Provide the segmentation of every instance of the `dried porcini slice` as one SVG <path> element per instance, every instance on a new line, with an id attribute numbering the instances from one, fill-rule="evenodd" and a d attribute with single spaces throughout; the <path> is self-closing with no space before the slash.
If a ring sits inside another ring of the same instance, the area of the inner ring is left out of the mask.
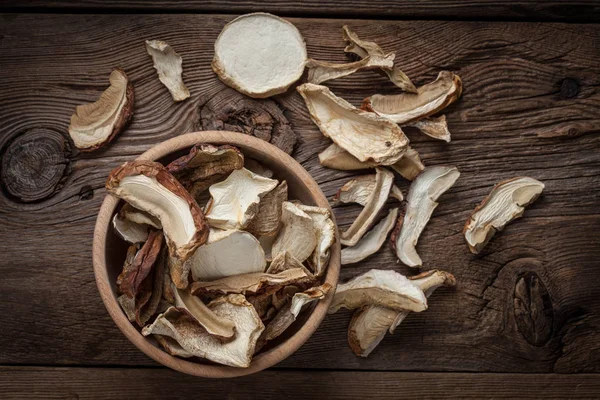
<path id="1" fill-rule="evenodd" d="M 263 272 L 266 266 L 266 259 L 262 248 L 258 240 L 251 233 L 240 230 L 227 230 L 223 231 L 211 229 L 207 242 L 198 248 L 194 254 L 185 264 L 191 269 L 193 280 L 209 280 L 221 278 L 233 275 L 256 272 Z"/>
<path id="2" fill-rule="evenodd" d="M 422 261 L 416 251 L 416 245 L 420 235 L 425 227 L 437 205 L 437 199 L 453 185 L 460 175 L 459 171 L 455 167 L 441 166 L 428 167 L 424 169 L 411 184 L 407 198 L 407 204 L 403 221 L 399 221 L 398 225 L 399 231 L 397 235 L 392 235 L 391 239 L 394 244 L 396 253 L 401 262 L 410 267 L 417 267 L 422 265 Z"/>
<path id="3" fill-rule="evenodd" d="M 115 214 L 112 221 L 114 230 L 122 239 L 130 243 L 142 243 L 146 241 L 148 237 L 148 230 L 150 229 L 149 225 L 144 224 L 140 224 L 133 222 L 128 219 L 120 217 L 119 214 Z"/>
<path id="4" fill-rule="evenodd" d="M 242 168 L 234 171 L 223 181 L 213 185 L 209 189 L 213 201 L 212 205 L 206 215 L 207 220 L 212 227 L 223 229 L 242 229 L 246 227 L 258 212 L 260 199 L 272 190 L 278 185 L 278 181 L 257 175 L 246 169 Z"/>
<path id="5" fill-rule="evenodd" d="M 425 168 L 423 164 L 417 151 L 409 146 L 404 156 L 397 162 L 390 167 L 404 178 L 411 181 L 415 179 Z"/>
<path id="6" fill-rule="evenodd" d="M 162 232 L 158 231 L 152 231 L 148 236 L 147 240 L 135 256 L 129 265 L 128 261 L 130 255 L 129 251 L 123 270 L 117 280 L 120 292 L 134 298 L 140 285 L 149 274 L 156 261 L 161 249 L 163 238 Z"/>
<path id="7" fill-rule="evenodd" d="M 134 223 L 142 225 L 148 225 L 154 228 L 158 229 L 162 229 L 162 225 L 159 219 L 143 211 L 137 209 L 125 202 L 118 213 L 120 218 L 126 219 Z"/>
<path id="8" fill-rule="evenodd" d="M 148 54 L 152 57 L 154 65 L 159 77 L 160 81 L 166 86 L 175 102 L 183 101 L 190 96 L 190 92 L 184 84 L 182 78 L 182 57 L 174 51 L 172 47 L 162 40 L 146 40 L 145 44 Z"/>
<path id="9" fill-rule="evenodd" d="M 334 95 L 327 87 L 308 83 L 297 87 L 297 91 L 302 95 L 313 121 L 319 128 L 324 136 L 331 138 L 335 143 L 361 161 L 372 161 L 384 165 L 391 165 L 398 161 L 404 154 L 409 141 L 399 126 L 387 119 L 379 117 L 374 113 L 359 110 L 343 99 Z"/>
<path id="10" fill-rule="evenodd" d="M 261 176 L 268 178 L 273 178 L 274 172 L 270 169 L 266 167 L 261 163 L 251 158 L 246 158 L 244 163 L 244 167 L 254 173 Z"/>
<path id="11" fill-rule="evenodd" d="M 144 289 L 137 294 L 135 300 L 135 320 L 140 327 L 143 327 L 153 315 L 157 313 L 162 298 L 166 265 L 167 252 L 162 250 L 151 272 L 145 279 L 140 286 Z"/>
<path id="12" fill-rule="evenodd" d="M 313 252 L 308 260 L 308 263 L 312 269 L 315 276 L 321 276 L 327 267 L 330 257 L 330 248 L 335 241 L 336 233 L 336 229 L 335 225 L 331 219 L 331 214 L 329 209 L 320 207 L 303 205 L 301 204 L 297 207 L 311 217 L 316 235 L 317 244 Z"/>
<path id="13" fill-rule="evenodd" d="M 476 208 L 467 221 L 464 228 L 464 235 L 470 250 L 476 254 L 481 251 L 497 231 L 501 231 L 507 224 L 514 219 L 522 216 L 525 207 L 535 201 L 541 194 L 545 186 L 543 183 L 535 179 L 527 177 L 518 177 L 502 181 L 495 185 L 490 193 Z"/>
<path id="14" fill-rule="evenodd" d="M 225 26 L 215 42 L 215 53 L 212 63 L 213 70 L 225 84 L 248 96 L 256 98 L 265 98 L 276 94 L 285 92 L 290 85 L 298 80 L 303 73 L 307 56 L 304 40 L 297 28 L 289 22 L 271 14 L 263 13 L 253 13 L 238 17 Z"/>
<path id="15" fill-rule="evenodd" d="M 276 274 L 292 268 L 303 268 L 303 264 L 297 260 L 294 256 L 287 252 L 283 252 L 278 254 L 271 262 L 266 272 L 268 274 Z"/>
<path id="16" fill-rule="evenodd" d="M 343 34 L 344 40 L 349 43 L 344 50 L 347 53 L 351 53 L 361 58 L 378 56 L 380 57 L 385 55 L 384 51 L 374 42 L 362 40 L 345 24 L 343 27 Z M 406 92 L 417 93 L 417 89 L 405 73 L 403 73 L 396 65 L 392 65 L 392 67 L 386 66 L 380 68 L 382 72 L 388 76 L 391 82 Z"/>
<path id="17" fill-rule="evenodd" d="M 111 85 L 105 90 L 97 101 L 93 103 L 77 106 L 75 113 L 72 115 L 68 131 L 76 147 L 83 151 L 90 151 L 100 148 L 108 143 L 125 128 L 130 121 L 133 114 L 134 104 L 134 91 L 133 87 L 124 71 L 120 69 L 116 69 L 111 72 L 109 79 Z"/>
<path id="18" fill-rule="evenodd" d="M 417 312 L 424 311 L 427 307 L 427 303 L 425 295 L 421 289 L 404 276 L 394 271 L 388 270 L 380 270 L 372 269 L 364 274 L 360 275 L 345 283 L 338 285 L 335 295 L 329 309 L 329 313 L 335 313 L 341 308 L 355 309 L 369 305 L 376 305 L 398 310 L 409 310 Z"/>
<path id="19" fill-rule="evenodd" d="M 135 297 L 130 297 L 126 294 L 122 294 L 116 299 L 130 322 L 134 322 L 136 320 L 135 309 Z"/>
<path id="20" fill-rule="evenodd" d="M 277 237 L 277 235 L 273 235 L 269 236 L 260 236 L 258 240 L 265 254 L 265 259 L 266 257 L 267 262 L 271 262 L 273 258 L 272 255 L 272 250 L 273 244 Z"/>
<path id="21" fill-rule="evenodd" d="M 277 310 L 282 309 L 291 299 L 294 295 L 302 290 L 299 285 L 289 285 L 282 288 L 275 292 L 271 295 L 272 301 L 272 306 Z"/>
<path id="22" fill-rule="evenodd" d="M 282 227 L 273 243 L 272 252 L 273 259 L 283 252 L 287 252 L 302 264 L 313 252 L 317 244 L 317 237 L 312 218 L 297 206 L 290 202 L 285 201 L 282 205 L 282 212 L 281 221 Z"/>
<path id="23" fill-rule="evenodd" d="M 443 71 L 438 74 L 437 80 L 417 88 L 418 94 L 405 93 L 394 95 L 384 95 L 376 94 L 365 99 L 361 107 L 364 110 L 374 112 L 381 116 L 386 118 L 399 124 L 406 124 L 427 117 L 440 111 L 458 99 L 462 92 L 462 83 L 460 77 L 448 71 Z"/>
<path id="24" fill-rule="evenodd" d="M 342 204 L 355 203 L 364 206 L 366 205 L 376 187 L 377 182 L 375 174 L 359 176 L 347 182 L 341 187 L 333 198 L 333 204 Z M 401 190 L 395 185 L 393 185 L 390 191 L 390 196 L 400 201 L 404 200 Z"/>
<path id="25" fill-rule="evenodd" d="M 286 181 L 282 181 L 279 185 L 262 197 L 260 201 L 258 211 L 255 216 L 248 225 L 247 230 L 257 236 L 271 236 L 276 234 L 279 228 L 282 211 L 282 206 L 283 202 L 288 200 L 288 186 Z"/>
<path id="26" fill-rule="evenodd" d="M 389 211 L 388 215 L 377 224 L 359 240 L 355 246 L 343 248 L 341 252 L 341 264 L 344 265 L 356 263 L 363 260 L 378 251 L 386 240 L 388 235 L 395 225 L 398 213 L 398 209 L 396 208 Z"/>
<path id="27" fill-rule="evenodd" d="M 392 53 L 384 55 L 375 55 L 367 56 L 358 61 L 340 64 L 315 60 L 309 58 L 306 63 L 306 67 L 308 71 L 307 81 L 314 84 L 319 84 L 331 80 L 347 76 L 361 70 L 378 68 L 390 70 L 393 68 L 395 54 Z"/>
<path id="28" fill-rule="evenodd" d="M 171 337 L 159 335 L 153 335 L 157 341 L 163 348 L 168 354 L 184 358 L 189 358 L 195 356 L 185 350 L 173 339 Z"/>
<path id="29" fill-rule="evenodd" d="M 411 126 L 418 129 L 427 136 L 447 142 L 451 142 L 451 135 L 449 131 L 445 115 L 438 117 L 429 117 L 421 119 L 420 120 L 411 122 L 406 126 Z"/>
<path id="30" fill-rule="evenodd" d="M 376 185 L 360 214 L 348 229 L 341 233 L 341 244 L 348 246 L 354 246 L 373 224 L 377 215 L 387 200 L 393 184 L 394 176 L 392 172 L 382 168 L 376 168 Z"/>
<path id="31" fill-rule="evenodd" d="M 154 322 L 141 331 L 144 336 L 155 334 L 166 336 L 175 340 L 181 348 L 190 354 L 210 360 L 225 365 L 244 368 L 250 366 L 251 358 L 255 351 L 256 343 L 264 329 L 264 325 L 253 306 L 241 295 L 232 295 L 219 298 L 210 303 L 207 307 L 219 317 L 228 319 L 234 322 L 236 334 L 232 340 L 225 343 L 215 336 L 208 333 L 188 315 L 180 312 L 174 307 L 169 308 L 166 312 L 158 316 Z"/>

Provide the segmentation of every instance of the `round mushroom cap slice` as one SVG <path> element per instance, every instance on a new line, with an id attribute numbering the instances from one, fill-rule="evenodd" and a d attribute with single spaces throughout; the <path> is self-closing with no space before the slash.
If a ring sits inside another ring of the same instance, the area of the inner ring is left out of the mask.
<path id="1" fill-rule="evenodd" d="M 212 68 L 223 82 L 242 93 L 255 98 L 264 98 L 286 91 L 289 86 L 300 78 L 303 73 L 307 57 L 306 48 L 303 38 L 295 26 L 285 20 L 273 15 L 265 13 L 253 13 L 238 17 L 226 25 L 215 42 L 215 54 L 212 63 Z"/>

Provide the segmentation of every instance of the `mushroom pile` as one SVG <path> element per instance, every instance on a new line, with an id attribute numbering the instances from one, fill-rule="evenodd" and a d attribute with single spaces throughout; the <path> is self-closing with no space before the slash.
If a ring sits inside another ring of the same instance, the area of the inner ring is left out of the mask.
<path id="1" fill-rule="evenodd" d="M 113 218 L 114 231 L 129 244 L 122 271 L 117 279 L 118 301 L 129 319 L 140 327 L 143 335 L 154 337 L 168 353 L 181 357 L 199 357 L 228 366 L 248 367 L 254 354 L 292 325 L 305 306 L 326 296 L 331 285 L 320 283 L 328 265 L 331 246 L 335 240 L 335 227 L 328 209 L 306 205 L 288 198 L 287 182 L 273 178 L 274 173 L 254 160 L 245 166 L 244 155 L 235 146 L 198 144 L 190 152 L 165 166 L 157 162 L 139 160 L 126 163 L 112 171 L 106 183 L 107 191 L 126 202 Z"/>

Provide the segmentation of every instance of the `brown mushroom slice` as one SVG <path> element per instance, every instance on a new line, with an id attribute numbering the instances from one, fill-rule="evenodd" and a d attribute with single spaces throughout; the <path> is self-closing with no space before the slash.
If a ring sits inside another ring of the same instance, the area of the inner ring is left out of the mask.
<path id="1" fill-rule="evenodd" d="M 318 277 L 322 275 L 327 267 L 330 257 L 330 249 L 335 241 L 336 233 L 336 228 L 331 218 L 331 214 L 329 209 L 320 207 L 303 205 L 301 204 L 297 207 L 311 217 L 316 236 L 317 242 L 316 246 L 308 261 L 309 264 L 313 270 L 314 275 Z"/>
<path id="2" fill-rule="evenodd" d="M 114 69 L 109 76 L 110 86 L 105 90 L 97 101 L 93 103 L 77 106 L 75 113 L 72 115 L 68 131 L 76 147 L 83 151 L 91 151 L 101 147 L 112 141 L 114 137 L 124 130 L 133 115 L 134 103 L 134 91 L 133 87 L 124 71 L 120 69 Z"/>
<path id="3" fill-rule="evenodd" d="M 455 101 L 460 97 L 462 90 L 462 83 L 460 77 L 448 71 L 441 71 L 436 80 L 417 89 L 418 94 L 404 93 L 396 95 L 384 95 L 376 94 L 369 97 L 364 100 L 361 108 L 367 111 L 375 112 L 380 116 L 386 118 L 399 124 L 406 124 L 427 117 L 440 111 Z"/>
<path id="4" fill-rule="evenodd" d="M 251 233 L 240 230 L 227 230 L 223 231 L 211 229 L 207 242 L 198 248 L 194 254 L 186 263 L 192 273 L 193 280 L 211 280 L 236 275 L 255 272 L 264 272 L 266 265 L 266 259 L 262 248 L 259 241 Z"/>
<path id="5" fill-rule="evenodd" d="M 393 68 L 395 54 L 392 53 L 384 55 L 377 55 L 367 56 L 358 61 L 342 64 L 320 61 L 312 59 L 308 59 L 305 66 L 308 70 L 307 81 L 314 84 L 319 84 L 331 80 L 347 76 L 361 70 L 378 68 L 390 70 Z"/>
<path id="6" fill-rule="evenodd" d="M 189 358 L 195 356 L 188 352 L 181 347 L 175 340 L 170 337 L 159 335 L 153 335 L 157 341 L 163 348 L 168 354 L 184 358 Z"/>
<path id="7" fill-rule="evenodd" d="M 386 53 L 374 42 L 362 40 L 357 36 L 355 32 L 351 31 L 347 25 L 343 25 L 343 34 L 344 40 L 349 43 L 344 50 L 347 53 L 351 53 L 363 58 L 370 56 L 382 56 Z M 387 75 L 391 82 L 406 92 L 417 93 L 417 89 L 405 73 L 399 69 L 395 64 L 391 68 L 387 67 L 381 67 L 381 71 Z"/>
<path id="8" fill-rule="evenodd" d="M 166 265 L 167 252 L 162 250 L 151 272 L 140 285 L 146 293 L 137 293 L 135 300 L 135 320 L 140 327 L 143 327 L 151 317 L 157 313 L 162 299 Z"/>
<path id="9" fill-rule="evenodd" d="M 379 117 L 374 113 L 359 110 L 343 99 L 335 96 L 327 87 L 308 83 L 297 87 L 297 91 L 302 95 L 313 121 L 319 128 L 324 136 L 331 138 L 338 145 L 363 162 L 373 161 L 383 165 L 391 165 L 398 161 L 404 154 L 409 141 L 399 126 L 387 119 Z"/>
<path id="10" fill-rule="evenodd" d="M 317 245 L 317 235 L 314 228 L 313 219 L 306 213 L 297 206 L 287 201 L 282 204 L 281 228 L 272 246 L 272 257 L 274 258 L 283 252 L 287 252 L 301 263 L 305 261 L 313 252 Z"/>
<path id="11" fill-rule="evenodd" d="M 398 207 L 389 211 L 388 215 L 383 219 L 361 238 L 355 246 L 342 249 L 341 254 L 341 264 L 344 265 L 360 262 L 378 251 L 386 240 L 388 235 L 395 225 L 398 213 Z"/>
<path id="12" fill-rule="evenodd" d="M 390 326 L 399 312 L 395 310 L 379 306 L 367 306 L 355 311 L 349 324 L 348 333 L 348 342 L 351 349 L 357 356 L 366 357 L 376 348 L 385 336 Z"/>
<path id="13" fill-rule="evenodd" d="M 394 271 L 388 270 L 379 270 L 373 269 L 343 284 L 338 285 L 335 295 L 329 309 L 329 313 L 335 313 L 341 308 L 354 309 L 370 305 L 376 305 L 398 310 L 409 310 L 419 312 L 424 311 L 427 307 L 427 303 L 425 295 L 421 289 L 404 276 Z"/>
<path id="14" fill-rule="evenodd" d="M 197 203 L 181 185 L 160 163 L 142 160 L 137 160 L 132 162 L 128 162 L 112 171 L 106 183 L 108 192 L 126 201 L 136 208 L 146 212 L 159 219 L 163 228 L 171 256 L 182 262 L 186 260 L 195 250 L 199 246 L 206 241 L 209 229 L 202 212 Z"/>
<path id="15" fill-rule="evenodd" d="M 244 163 L 244 167 L 254 173 L 262 176 L 268 178 L 273 178 L 274 172 L 270 169 L 266 167 L 261 163 L 251 158 L 246 158 Z"/>
<path id="16" fill-rule="evenodd" d="M 257 312 L 260 318 L 264 320 L 266 316 L 268 311 L 272 306 L 272 295 L 269 291 L 265 293 L 261 293 L 256 295 L 250 295 L 246 297 L 247 301 L 251 303 Z"/>
<path id="17" fill-rule="evenodd" d="M 291 301 L 286 305 L 280 309 L 271 322 L 267 325 L 263 334 L 263 338 L 267 341 L 274 339 L 283 333 L 296 319 L 304 306 L 310 303 L 325 297 L 331 288 L 331 285 L 326 283 L 320 286 L 311 288 L 305 291 L 294 294 Z"/>
<path id="18" fill-rule="evenodd" d="M 181 313 L 174 307 L 169 308 L 164 314 L 159 315 L 153 323 L 142 330 L 143 335 L 157 334 L 169 337 L 175 340 L 182 349 L 195 356 L 205 358 L 220 364 L 244 368 L 249 366 L 255 350 L 256 342 L 265 328 L 253 306 L 241 295 L 231 295 L 219 298 L 210 303 L 208 307 L 216 316 L 234 321 L 236 334 L 231 341 L 223 342 L 217 337 L 208 333 L 205 329 L 196 323 L 194 319 L 185 313 Z"/>
<path id="19" fill-rule="evenodd" d="M 276 274 L 271 274 L 259 272 L 230 276 L 216 280 L 203 282 L 193 282 L 191 285 L 191 290 L 193 294 L 201 295 L 206 294 L 254 294 L 273 287 L 278 289 L 284 286 L 310 279 L 312 276 L 308 270 L 299 267 L 288 269 Z"/>
<path id="20" fill-rule="evenodd" d="M 250 222 L 246 230 L 257 236 L 273 236 L 278 232 L 282 211 L 282 206 L 283 202 L 288 200 L 288 186 L 286 181 L 284 180 L 275 188 L 263 196 L 260 201 L 258 211 L 255 216 Z"/>
<path id="21" fill-rule="evenodd" d="M 130 322 L 134 322 L 136 320 L 135 305 L 135 297 L 130 297 L 126 294 L 122 294 L 116 299 Z"/>
<path id="22" fill-rule="evenodd" d="M 174 51 L 172 47 L 162 40 L 146 40 L 145 44 L 147 52 L 153 59 L 154 67 L 158 73 L 159 79 L 169 91 L 174 101 L 177 102 L 182 101 L 190 97 L 190 93 L 182 79 L 182 57 Z"/>
<path id="23" fill-rule="evenodd" d="M 148 231 L 150 227 L 145 224 L 138 224 L 129 220 L 125 218 L 120 217 L 119 214 L 115 214 L 112 221 L 115 232 L 124 240 L 130 243 L 142 243 L 146 241 L 148 237 Z"/>
<path id="24" fill-rule="evenodd" d="M 416 250 L 416 245 L 420 235 L 425 227 L 437 205 L 437 199 L 453 185 L 460 175 L 459 171 L 455 167 L 441 166 L 426 167 L 412 183 L 407 198 L 407 204 L 403 221 L 399 221 L 399 233 L 391 236 L 394 244 L 396 253 L 399 259 L 406 265 L 412 267 L 417 267 L 422 265 L 422 261 Z"/>
<path id="25" fill-rule="evenodd" d="M 447 142 L 451 142 L 451 135 L 449 131 L 445 115 L 438 117 L 427 117 L 407 124 L 407 126 L 411 126 L 418 129 L 427 136 Z"/>
<path id="26" fill-rule="evenodd" d="M 148 239 L 136 254 L 130 264 L 126 262 L 123 270 L 117 279 L 118 285 L 120 292 L 134 298 L 141 284 L 151 271 L 157 259 L 160 252 L 163 240 L 163 234 L 159 231 L 153 231 L 149 234 Z M 128 250 L 128 257 L 130 255 Z"/>
<path id="27" fill-rule="evenodd" d="M 423 164 L 417 151 L 410 147 L 408 147 L 406 152 L 404 156 L 397 162 L 390 167 L 404 178 L 411 181 L 415 179 L 425 168 Z"/>
<path id="28" fill-rule="evenodd" d="M 266 272 L 268 274 L 276 274 L 292 268 L 303 268 L 303 264 L 297 260 L 294 256 L 287 252 L 283 252 L 278 254 L 271 262 Z"/>
<path id="29" fill-rule="evenodd" d="M 356 203 L 365 207 L 376 186 L 376 174 L 371 174 L 369 175 L 365 175 L 359 176 L 349 181 L 340 188 L 333 199 L 333 204 L 341 204 Z M 390 197 L 394 198 L 400 201 L 403 201 L 403 196 L 400 188 L 399 188 L 394 184 L 390 191 Z"/>
<path id="30" fill-rule="evenodd" d="M 225 339 L 233 337 L 235 333 L 235 325 L 233 321 L 227 318 L 219 317 L 197 297 L 191 293 L 189 288 L 184 290 L 178 289 L 173 285 L 173 292 L 175 300 L 175 305 L 179 311 L 187 313 L 189 315 L 210 334 Z"/>
<path id="31" fill-rule="evenodd" d="M 163 229 L 159 219 L 143 211 L 137 209 L 126 202 L 121 208 L 119 212 L 119 217 L 126 219 L 132 222 L 137 224 L 148 225 L 154 228 L 159 229 Z"/>
<path id="32" fill-rule="evenodd" d="M 284 287 L 273 293 L 272 293 L 271 297 L 272 301 L 272 305 L 275 309 L 279 310 L 285 306 L 291 299 L 295 294 L 302 291 L 299 285 L 289 285 Z"/>
<path id="33" fill-rule="evenodd" d="M 242 229 L 246 227 L 258 212 L 260 199 L 272 190 L 278 185 L 278 181 L 257 175 L 246 169 L 242 168 L 234 171 L 223 181 L 213 185 L 209 189 L 213 202 L 206 216 L 209 223 L 212 227 L 223 229 Z"/>
<path id="34" fill-rule="evenodd" d="M 376 168 L 376 185 L 360 214 L 348 229 L 341 233 L 341 244 L 348 246 L 354 246 L 372 226 L 379 212 L 388 199 L 393 184 L 394 176 L 392 172 L 382 168 Z"/>
<path id="35" fill-rule="evenodd" d="M 544 184 L 537 180 L 529 177 L 518 177 L 502 181 L 495 185 L 490 193 L 475 209 L 467 221 L 464 228 L 464 235 L 470 250 L 476 254 L 481 251 L 497 231 L 501 231 L 510 221 L 523 215 L 525 207 L 535 201 L 541 194 L 545 186 Z"/>
<path id="36" fill-rule="evenodd" d="M 272 262 L 273 257 L 272 256 L 272 250 L 273 244 L 277 237 L 277 235 L 273 235 L 269 236 L 260 236 L 258 239 L 261 246 L 265 254 L 266 261 L 268 262 Z"/>

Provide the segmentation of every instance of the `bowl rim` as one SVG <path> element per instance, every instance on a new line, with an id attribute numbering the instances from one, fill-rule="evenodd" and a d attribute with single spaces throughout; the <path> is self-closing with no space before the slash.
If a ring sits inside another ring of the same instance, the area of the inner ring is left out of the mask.
<path id="1" fill-rule="evenodd" d="M 331 303 L 339 277 L 341 256 L 341 246 L 339 240 L 339 233 L 333 212 L 331 216 L 336 228 L 336 240 L 332 246 L 329 264 L 323 282 L 331 285 L 332 289 L 326 297 L 317 303 L 304 324 L 289 338 L 275 347 L 254 357 L 248 369 L 214 364 L 200 364 L 170 355 L 162 349 L 154 345 L 136 329 L 123 312 L 113 292 L 106 265 L 106 236 L 111 225 L 111 219 L 120 200 L 112 195 L 107 193 L 99 210 L 93 237 L 93 269 L 98 290 L 107 311 L 119 329 L 137 348 L 156 361 L 175 370 L 200 377 L 219 378 L 243 376 L 258 372 L 282 361 L 291 355 L 309 339 L 323 320 Z M 309 189 L 311 197 L 319 207 L 331 208 L 327 199 L 312 176 L 293 158 L 278 148 L 260 139 L 240 133 L 225 131 L 200 131 L 185 134 L 169 139 L 154 146 L 139 156 L 136 160 L 156 160 L 175 152 L 192 146 L 198 143 L 208 143 L 218 145 L 228 144 L 240 147 L 242 151 L 247 147 L 270 158 L 278 159 L 287 165 L 290 171 L 300 179 Z"/>

